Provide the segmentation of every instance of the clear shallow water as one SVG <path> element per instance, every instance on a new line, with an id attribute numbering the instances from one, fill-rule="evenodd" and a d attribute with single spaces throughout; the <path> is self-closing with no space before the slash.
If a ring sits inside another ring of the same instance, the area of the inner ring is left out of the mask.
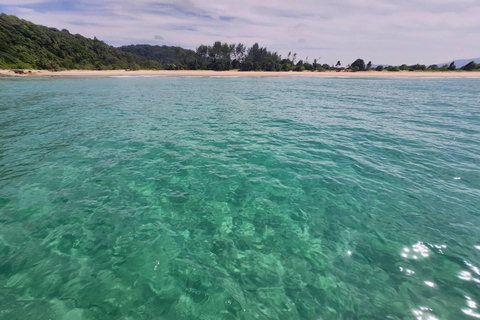
<path id="1" fill-rule="evenodd" d="M 454 319 L 474 319 L 480 317 L 480 159 L 480 79 L 191 78 L 139 78 L 0 79 L 0 319 Z"/>

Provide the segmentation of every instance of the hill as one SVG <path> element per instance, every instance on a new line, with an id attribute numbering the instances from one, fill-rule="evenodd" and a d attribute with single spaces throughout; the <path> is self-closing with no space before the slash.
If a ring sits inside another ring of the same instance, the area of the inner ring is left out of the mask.
<path id="1" fill-rule="evenodd" d="M 38 25 L 11 15 L 0 13 L 0 69 L 47 69 L 51 70 L 68 69 L 116 69 L 159 68 L 160 64 L 155 61 L 146 59 L 113 47 L 95 38 L 89 39 L 78 34 L 74 35 L 65 29 L 61 30 Z"/>
<path id="2" fill-rule="evenodd" d="M 184 49 L 180 47 L 168 46 L 148 45 L 143 44 L 139 45 L 130 45 L 126 46 L 118 47 L 118 49 L 129 53 L 134 54 L 148 60 L 153 60 L 163 65 L 173 64 L 178 63 L 190 58 L 195 58 L 196 53 L 192 50 Z"/>

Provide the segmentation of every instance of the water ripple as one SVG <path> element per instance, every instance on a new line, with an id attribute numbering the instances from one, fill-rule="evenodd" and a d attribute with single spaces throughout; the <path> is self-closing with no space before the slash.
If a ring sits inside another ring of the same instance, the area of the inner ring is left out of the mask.
<path id="1" fill-rule="evenodd" d="M 479 318 L 480 251 L 480 212 L 478 208 L 480 197 L 480 121 L 479 79 L 418 79 L 236 78 L 143 77 L 137 78 L 0 79 L 0 318 L 11 319 L 457 319 Z"/>

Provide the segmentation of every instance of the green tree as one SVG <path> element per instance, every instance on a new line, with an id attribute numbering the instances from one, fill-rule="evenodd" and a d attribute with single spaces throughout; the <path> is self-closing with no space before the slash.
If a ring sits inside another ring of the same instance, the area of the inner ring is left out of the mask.
<path id="1" fill-rule="evenodd" d="M 372 66 L 372 62 L 370 61 L 369 61 L 366 67 L 367 70 L 370 70 Z"/>
<path id="2" fill-rule="evenodd" d="M 297 64 L 296 65 L 295 71 L 304 71 L 305 69 L 304 64 L 302 60 L 299 60 Z"/>
<path id="3" fill-rule="evenodd" d="M 208 47 L 205 45 L 200 45 L 196 50 L 196 54 L 198 58 L 202 63 L 206 63 L 208 58 Z"/>
<path id="4" fill-rule="evenodd" d="M 245 54 L 246 48 L 244 44 L 240 43 L 238 43 L 235 49 L 236 58 L 240 63 L 243 59 Z"/>
<path id="5" fill-rule="evenodd" d="M 178 47 L 176 48 L 175 49 L 175 53 L 177 57 L 180 62 L 184 63 L 184 52 L 183 48 Z"/>
<path id="6" fill-rule="evenodd" d="M 456 66 L 454 61 L 449 65 L 448 70 L 453 70 L 451 71 L 456 70 Z"/>
<path id="7" fill-rule="evenodd" d="M 353 71 L 365 71 L 366 69 L 365 63 L 363 59 L 356 59 L 351 65 L 352 72 Z"/>
<path id="8" fill-rule="evenodd" d="M 462 70 L 471 71 L 477 69 L 480 65 L 475 63 L 476 62 L 472 61 L 470 62 L 461 68 Z"/>
<path id="9" fill-rule="evenodd" d="M 307 62 L 305 62 L 303 66 L 305 70 L 307 70 L 311 71 L 315 70 L 313 66 L 314 65 Z"/>

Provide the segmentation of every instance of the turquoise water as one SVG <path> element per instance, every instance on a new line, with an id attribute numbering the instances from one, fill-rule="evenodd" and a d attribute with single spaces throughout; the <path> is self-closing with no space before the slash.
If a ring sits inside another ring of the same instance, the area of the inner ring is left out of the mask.
<path id="1" fill-rule="evenodd" d="M 412 79 L 131 77 L 125 78 L 0 79 L 0 319 L 421 319 L 474 319 L 480 317 L 480 177 L 480 79 Z"/>

